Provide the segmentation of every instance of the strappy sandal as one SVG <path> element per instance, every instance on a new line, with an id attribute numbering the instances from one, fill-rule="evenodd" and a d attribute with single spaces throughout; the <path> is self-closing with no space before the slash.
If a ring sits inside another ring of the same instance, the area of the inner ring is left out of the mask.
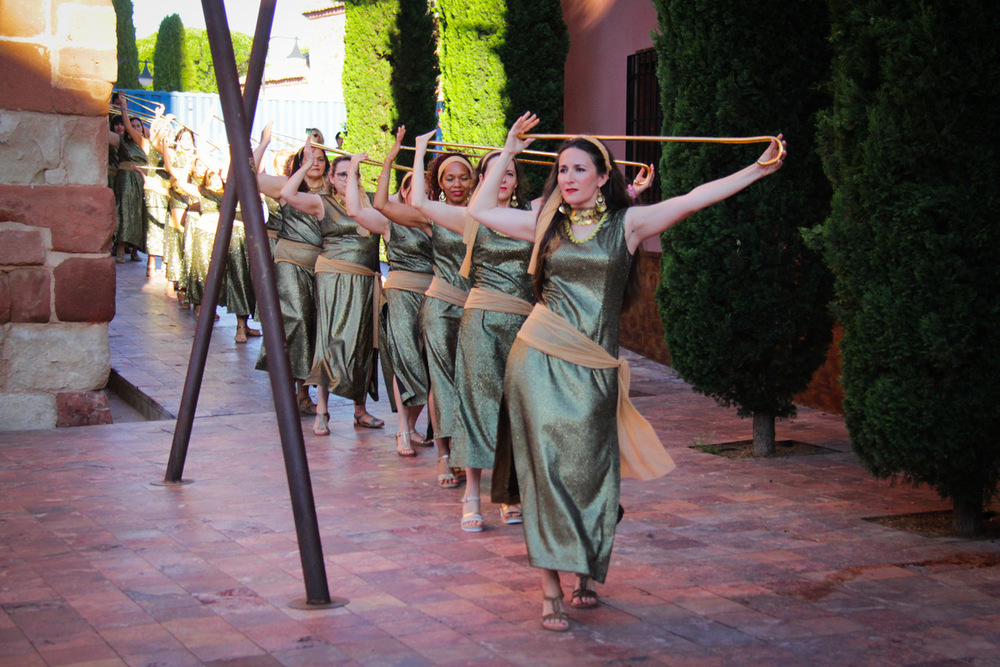
<path id="1" fill-rule="evenodd" d="M 313 431 L 314 435 L 321 436 L 330 435 L 330 431 L 328 426 L 329 414 L 327 413 L 318 413 L 316 416 L 316 421 L 314 424 Z"/>
<path id="2" fill-rule="evenodd" d="M 564 632 L 569 630 L 570 626 L 570 620 L 563 606 L 563 595 L 561 591 L 558 596 L 543 596 L 543 601 L 547 601 L 551 604 L 553 611 L 549 614 L 544 614 L 541 619 L 541 624 L 544 629 L 554 632 Z"/>
<path id="3" fill-rule="evenodd" d="M 252 328 L 248 326 L 245 329 L 246 337 L 260 337 L 263 335 L 261 330 Z"/>
<path id="4" fill-rule="evenodd" d="M 314 404 L 309 396 L 303 396 L 297 400 L 298 408 L 301 414 L 309 416 L 316 414 L 316 405 Z"/>
<path id="5" fill-rule="evenodd" d="M 448 467 L 449 472 L 442 474 L 438 474 L 438 487 L 445 489 L 451 489 L 459 487 L 459 482 L 455 475 L 451 471 Z M 450 456 L 446 454 L 438 457 L 439 465 L 439 469 L 441 460 L 450 461 Z"/>
<path id="6" fill-rule="evenodd" d="M 354 415 L 354 424 L 355 428 L 359 428 L 378 429 L 384 426 L 385 422 L 375 417 L 366 411 L 360 415 Z"/>
<path id="7" fill-rule="evenodd" d="M 404 438 L 408 444 L 410 440 L 409 436 L 414 432 L 412 431 L 407 431 L 403 432 L 395 433 L 396 445 L 396 452 L 399 457 L 416 457 L 416 452 L 412 447 L 412 445 L 408 446 L 401 446 L 400 439 Z"/>
<path id="8" fill-rule="evenodd" d="M 466 532 L 476 533 L 484 531 L 484 520 L 482 514 L 477 512 L 463 513 L 461 521 L 461 529 Z M 473 502 L 480 503 L 481 499 L 478 497 L 466 497 L 462 499 L 462 503 Z"/>
<path id="9" fill-rule="evenodd" d="M 500 509 L 501 518 L 504 523 L 510 525 L 523 523 L 523 517 L 521 509 L 519 505 L 513 505 L 501 504 Z"/>
<path id="10" fill-rule="evenodd" d="M 596 608 L 599 604 L 599 599 L 596 590 L 588 588 L 587 585 L 590 580 L 590 576 L 580 576 L 578 579 L 578 587 L 572 592 L 571 599 L 571 604 L 574 608 L 581 609 L 591 609 Z"/>

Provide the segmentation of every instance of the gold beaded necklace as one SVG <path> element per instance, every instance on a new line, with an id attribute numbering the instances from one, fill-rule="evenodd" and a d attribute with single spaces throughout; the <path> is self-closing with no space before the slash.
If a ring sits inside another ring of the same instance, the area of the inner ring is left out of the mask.
<path id="1" fill-rule="evenodd" d="M 577 244 L 584 243 L 594 238 L 602 226 L 607 217 L 607 212 L 599 217 L 593 214 L 593 220 L 586 222 L 578 222 L 575 224 L 586 225 L 584 226 L 595 225 L 588 236 L 579 240 L 574 236 L 572 228 L 572 214 L 564 219 L 565 228 L 566 234 L 570 241 Z"/>
<path id="2" fill-rule="evenodd" d="M 596 208 L 580 209 L 571 209 L 569 213 L 569 222 L 574 225 L 587 226 L 596 224 L 600 219 L 597 209 Z"/>

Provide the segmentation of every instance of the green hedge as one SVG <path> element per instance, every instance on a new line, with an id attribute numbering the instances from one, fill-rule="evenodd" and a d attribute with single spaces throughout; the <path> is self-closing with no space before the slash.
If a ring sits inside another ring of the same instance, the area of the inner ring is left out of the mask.
<path id="1" fill-rule="evenodd" d="M 996 217 L 1000 206 L 1000 94 L 998 86 L 1000 7 L 993 1 L 974 0 L 958 3 L 935 0 L 830 0 L 836 56 L 833 78 L 834 105 L 821 119 L 825 166 L 836 191 L 824 232 L 826 257 L 837 278 L 837 313 L 846 330 L 842 344 L 846 418 L 854 449 L 877 478 L 897 477 L 931 485 L 954 503 L 956 529 L 965 534 L 982 529 L 982 508 L 996 494 L 1000 468 L 1000 326 L 1000 226 Z"/>
<path id="2" fill-rule="evenodd" d="M 694 389 L 747 416 L 773 425 L 773 418 L 795 415 L 793 396 L 806 388 L 814 371 L 823 362 L 831 337 L 831 277 L 817 254 L 806 246 L 799 229 L 821 223 L 828 209 L 830 193 L 814 144 L 812 117 L 825 101 L 816 93 L 828 70 L 827 17 L 822 4 L 797 2 L 657 0 L 661 36 L 656 37 L 664 122 L 663 135 L 738 136 L 785 133 L 792 155 L 783 170 L 727 200 L 692 216 L 663 234 L 662 281 L 656 292 L 673 366 Z M 665 144 L 659 172 L 665 197 L 681 194 L 702 183 L 728 174 L 754 162 L 766 145 Z M 757 453 L 773 452 L 773 445 L 754 438 Z"/>
<path id="3" fill-rule="evenodd" d="M 184 29 L 180 16 L 176 13 L 162 19 L 158 32 L 154 54 L 153 83 L 153 89 L 163 91 L 174 91 L 183 90 L 183 74 L 185 58 L 184 49 Z"/>
<path id="4" fill-rule="evenodd" d="M 136 38 L 133 17 L 134 6 L 131 0 L 112 0 L 116 16 L 117 54 L 118 59 L 116 88 L 139 89 L 138 78 L 141 70 L 138 62 L 139 58 L 136 45 Z"/>

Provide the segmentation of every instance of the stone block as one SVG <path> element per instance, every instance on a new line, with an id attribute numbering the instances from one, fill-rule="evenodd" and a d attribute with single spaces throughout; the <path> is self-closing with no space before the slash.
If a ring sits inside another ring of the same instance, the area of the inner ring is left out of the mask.
<path id="1" fill-rule="evenodd" d="M 54 31 L 57 36 L 75 43 L 96 43 L 108 45 L 117 45 L 116 28 L 116 16 L 111 0 L 52 0 L 52 11 Z M 111 78 L 116 78 L 116 72 Z"/>
<path id="2" fill-rule="evenodd" d="M 116 269 L 114 259 L 110 257 L 90 258 L 70 257 L 54 268 L 54 301 L 57 318 L 62 322 L 109 322 L 114 318 L 115 310 Z"/>
<path id="3" fill-rule="evenodd" d="M 110 355 L 107 324 L 51 323 L 47 325 L 31 324 L 10 324 L 0 352 L 0 369 L 6 370 L 6 378 L 0 376 L 0 391 L 11 393 L 81 391 L 93 391 L 105 387 L 110 370 Z"/>
<path id="4" fill-rule="evenodd" d="M 103 118 L 47 114 L 35 112 L 0 110 L 0 164 L 7 165 L 0 177 L 5 184 L 44 185 L 106 185 L 107 125 Z"/>
<path id="5" fill-rule="evenodd" d="M 61 48 L 58 52 L 58 66 L 56 71 L 59 76 L 75 79 L 94 79 L 106 81 L 114 81 L 117 77 L 117 55 L 113 40 L 108 48 L 103 49 L 83 47 L 71 47 Z"/>
<path id="6" fill-rule="evenodd" d="M 28 38 L 42 35 L 45 29 L 45 14 L 39 9 L 33 10 L 22 5 L 27 4 L 41 4 L 37 2 L 32 3 L 20 3 L 16 11 L 9 9 L 5 11 L 0 11 L 0 35 L 23 38 Z"/>
<path id="7" fill-rule="evenodd" d="M 102 391 L 93 391 L 91 392 L 61 392 L 56 395 L 57 427 L 70 427 L 109 424 L 113 423 L 108 396 Z"/>
<path id="8" fill-rule="evenodd" d="M 0 272 L 0 325 L 4 325 L 10 322 L 11 312 L 11 295 L 9 277 L 7 272 Z"/>
<path id="9" fill-rule="evenodd" d="M 51 229 L 51 249 L 58 252 L 77 253 L 105 253 L 110 251 L 112 237 L 115 227 L 115 205 L 113 192 L 105 186 L 67 186 L 63 187 L 12 185 L 0 185 L 0 222 L 9 221 Z"/>
<path id="10" fill-rule="evenodd" d="M 11 312 L 10 321 L 16 323 L 44 323 L 49 321 L 51 312 L 51 276 L 49 270 L 44 268 L 24 268 L 11 271 L 8 274 L 11 296 Z"/>
<path id="11" fill-rule="evenodd" d="M 0 45 L 0 71 L 4 72 L 0 79 L 0 108 L 7 109 L 99 117 L 106 117 L 112 84 L 110 80 L 54 76 L 50 50 L 44 46 L 30 43 L 3 41 Z M 108 52 L 112 61 L 117 61 L 113 47 Z"/>
<path id="12" fill-rule="evenodd" d="M 10 394 L 0 393 L 0 429 L 9 431 L 16 430 L 47 429 L 55 427 L 57 419 L 56 397 L 52 394 L 42 394 L 20 393 Z"/>
<path id="13" fill-rule="evenodd" d="M 2 230 L 0 234 L 0 265 L 27 266 L 37 266 L 45 263 L 45 252 L 44 241 L 40 232 L 34 231 Z"/>

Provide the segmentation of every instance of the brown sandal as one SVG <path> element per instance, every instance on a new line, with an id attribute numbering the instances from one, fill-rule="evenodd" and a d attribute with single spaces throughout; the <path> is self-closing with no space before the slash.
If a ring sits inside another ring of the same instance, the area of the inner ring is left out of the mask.
<path id="1" fill-rule="evenodd" d="M 590 576 L 579 576 L 578 581 L 578 587 L 572 592 L 571 599 L 571 604 L 574 608 L 581 609 L 591 609 L 596 608 L 599 604 L 599 599 L 596 590 L 588 588 L 587 585 L 590 581 Z"/>
<path id="2" fill-rule="evenodd" d="M 561 593 L 557 596 L 543 596 L 543 601 L 550 602 L 553 610 L 551 614 L 544 614 L 541 619 L 541 624 L 544 629 L 554 632 L 564 632 L 569 630 L 570 626 L 570 620 L 563 607 L 563 594 Z"/>

